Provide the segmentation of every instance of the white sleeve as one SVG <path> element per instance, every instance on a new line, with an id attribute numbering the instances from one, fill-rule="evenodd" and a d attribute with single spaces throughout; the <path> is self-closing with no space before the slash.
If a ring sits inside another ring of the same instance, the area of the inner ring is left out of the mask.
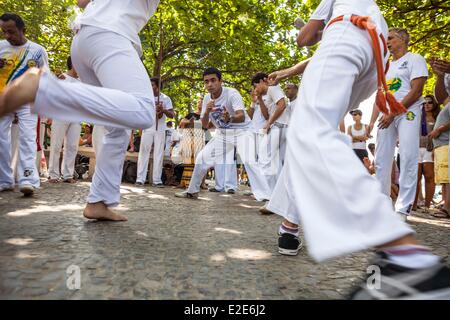
<path id="1" fill-rule="evenodd" d="M 173 106 L 171 98 L 167 96 L 167 105 L 166 105 L 163 107 L 167 110 L 169 110 L 173 109 Z"/>
<path id="2" fill-rule="evenodd" d="M 326 24 L 330 19 L 332 15 L 334 3 L 335 3 L 335 0 L 322 0 L 318 7 L 316 9 L 310 17 L 310 20 L 324 20 Z"/>
<path id="3" fill-rule="evenodd" d="M 245 110 L 245 106 L 242 98 L 240 94 L 237 90 L 233 90 L 233 91 L 230 98 L 231 108 L 232 106 L 233 111 L 244 110 Z"/>
<path id="4" fill-rule="evenodd" d="M 415 55 L 415 57 L 413 60 L 412 67 L 411 65 L 410 81 L 422 77 L 427 77 L 428 79 L 428 67 L 426 61 L 423 57 L 419 55 Z"/>
<path id="5" fill-rule="evenodd" d="M 48 55 L 45 49 L 43 47 L 42 49 L 42 55 L 39 62 L 39 67 L 42 68 L 48 69 L 49 68 Z"/>
<path id="6" fill-rule="evenodd" d="M 279 85 L 275 85 L 277 86 L 270 86 L 268 92 L 269 95 L 272 101 L 276 104 L 281 100 L 285 98 L 285 94 L 284 93 Z"/>

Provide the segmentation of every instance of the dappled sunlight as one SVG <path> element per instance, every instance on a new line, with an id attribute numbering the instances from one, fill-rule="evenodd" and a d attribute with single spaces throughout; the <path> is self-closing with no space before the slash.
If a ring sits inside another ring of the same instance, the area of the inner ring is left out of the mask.
<path id="1" fill-rule="evenodd" d="M 238 205 L 238 206 L 249 209 L 258 209 L 262 206 L 260 205 L 249 205 L 241 203 L 239 204 Z"/>
<path id="2" fill-rule="evenodd" d="M 148 234 L 144 232 L 138 231 L 135 232 L 135 233 L 140 236 L 144 237 L 148 237 Z"/>
<path id="3" fill-rule="evenodd" d="M 142 194 L 147 192 L 147 190 L 143 189 L 143 188 L 127 186 L 121 186 L 120 189 L 120 193 L 123 194 L 129 194 L 131 193 Z"/>
<path id="4" fill-rule="evenodd" d="M 165 200 L 169 200 L 169 198 L 165 196 L 156 194 L 147 194 L 143 196 L 147 197 L 145 198 L 152 199 Z"/>
<path id="5" fill-rule="evenodd" d="M 18 246 L 25 246 L 33 242 L 34 240 L 35 239 L 27 238 L 12 238 L 4 241 L 5 243 Z"/>
<path id="6" fill-rule="evenodd" d="M 212 201 L 212 199 L 210 198 L 204 197 L 200 197 L 197 199 L 205 201 Z"/>
<path id="7" fill-rule="evenodd" d="M 446 220 L 440 219 L 441 220 L 435 219 L 422 218 L 420 217 L 415 216 L 412 216 L 408 217 L 408 222 L 419 223 L 423 223 L 440 227 L 449 228 L 450 228 L 450 220 Z"/>
<path id="8" fill-rule="evenodd" d="M 242 260 L 264 260 L 271 259 L 273 255 L 270 252 L 262 250 L 248 249 L 242 249 L 232 248 L 234 249 L 230 249 L 226 252 L 226 256 L 230 258 Z"/>
<path id="9" fill-rule="evenodd" d="M 67 204 L 65 205 L 59 205 L 55 206 L 41 205 L 26 209 L 18 210 L 7 213 L 6 215 L 10 217 L 21 217 L 26 216 L 37 213 L 50 212 L 72 211 L 84 210 L 84 206 L 80 205 L 72 204 Z"/>
<path id="10" fill-rule="evenodd" d="M 231 229 L 219 228 L 215 228 L 215 231 L 224 232 L 232 234 L 242 234 L 242 232 L 235 230 Z"/>
<path id="11" fill-rule="evenodd" d="M 226 260 L 226 259 L 225 255 L 218 253 L 219 254 L 215 254 L 210 257 L 210 261 L 213 262 L 225 262 Z"/>
<path id="12" fill-rule="evenodd" d="M 233 195 L 229 194 L 222 194 L 218 196 L 221 196 L 219 197 L 226 198 L 232 198 Z"/>
<path id="13" fill-rule="evenodd" d="M 35 204 L 40 204 L 44 205 L 50 203 L 48 201 L 38 200 L 39 201 L 34 201 Z"/>
<path id="14" fill-rule="evenodd" d="M 32 253 L 21 251 L 15 255 L 15 258 L 22 259 L 29 259 L 42 258 L 46 256 L 45 254 L 41 253 Z"/>

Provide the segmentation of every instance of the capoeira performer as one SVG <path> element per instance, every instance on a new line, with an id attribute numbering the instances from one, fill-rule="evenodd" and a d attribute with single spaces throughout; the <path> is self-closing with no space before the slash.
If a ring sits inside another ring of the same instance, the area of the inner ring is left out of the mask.
<path id="1" fill-rule="evenodd" d="M 81 127 L 80 123 L 74 123 L 64 122 L 57 120 L 53 120 L 52 125 L 50 145 L 49 170 L 49 183 L 58 183 L 61 177 L 60 166 L 60 157 L 61 149 L 64 143 L 63 161 L 61 165 L 62 171 L 62 177 L 64 182 L 73 183 L 75 182 L 73 175 L 80 137 Z M 67 60 L 67 67 L 68 71 L 60 76 L 61 81 L 79 82 L 77 73 L 73 66 L 70 55 Z"/>
<path id="2" fill-rule="evenodd" d="M 177 197 L 188 198 L 198 198 L 201 183 L 209 168 L 213 167 L 218 161 L 223 158 L 223 153 L 235 148 L 243 163 L 249 176 L 251 187 L 256 200 L 261 201 L 268 200 L 271 192 L 268 185 L 256 160 L 254 149 L 250 147 L 254 145 L 254 136 L 251 130 L 251 126 L 250 119 L 245 110 L 245 107 L 240 93 L 235 89 L 222 86 L 222 75 L 220 71 L 215 68 L 207 68 L 203 74 L 203 78 L 205 87 L 209 93 L 205 97 L 203 101 L 201 117 L 203 128 L 208 128 L 211 122 L 216 128 L 216 134 L 197 156 L 193 174 L 187 191 L 175 194 Z"/>
<path id="3" fill-rule="evenodd" d="M 155 120 L 155 104 L 149 76 L 140 59 L 142 51 L 138 34 L 156 10 L 159 0 L 128 0 L 114 1 L 110 0 L 94 1 L 78 0 L 78 5 L 86 8 L 79 20 L 80 27 L 72 42 L 71 57 L 82 83 L 75 83 L 59 80 L 48 73 L 36 68 L 31 69 L 23 76 L 11 84 L 0 97 L 0 116 L 16 111 L 20 106 L 34 102 L 32 112 L 54 119 L 71 122 L 87 122 L 105 126 L 106 132 L 101 151 L 97 158 L 97 164 L 84 216 L 89 219 L 122 221 L 127 219 L 109 209 L 119 204 L 121 176 L 124 161 L 132 128 L 150 128 Z"/>
<path id="4" fill-rule="evenodd" d="M 387 24 L 374 0 L 323 0 L 299 35 L 298 44 L 302 46 L 315 44 L 322 38 L 321 43 L 308 65 L 303 76 L 298 100 L 290 122 L 296 125 L 288 130 L 286 159 L 282 174 L 269 204 L 269 208 L 295 224 L 302 222 L 310 254 L 316 261 L 323 261 L 362 250 L 376 247 L 378 259 L 373 263 L 380 272 L 379 282 L 372 287 L 368 280 L 352 294 L 355 299 L 440 298 L 450 297 L 450 270 L 427 248 L 419 245 L 412 229 L 395 214 L 389 197 L 382 193 L 378 182 L 369 175 L 366 169 L 354 155 L 349 137 L 336 130 L 340 121 L 346 114 L 351 106 L 357 106 L 377 89 L 378 82 L 377 103 L 384 114 L 395 114 L 405 110 L 388 92 L 384 76 L 388 53 L 382 39 L 387 37 Z M 280 227 L 280 245 L 285 242 L 287 234 L 294 238 L 298 237 L 298 229 L 286 227 Z"/>
<path id="5" fill-rule="evenodd" d="M 268 75 L 264 73 L 257 73 L 252 79 L 252 84 L 258 97 L 259 106 L 264 105 L 268 110 L 269 117 L 264 127 L 265 135 L 261 142 L 258 162 L 262 167 L 270 188 L 273 190 L 280 173 L 284 160 L 281 155 L 280 150 L 284 150 L 286 141 L 285 134 L 287 127 L 286 99 L 283 91 L 279 85 L 269 86 Z"/>
<path id="6" fill-rule="evenodd" d="M 19 147 L 18 178 L 19 190 L 26 196 L 33 194 L 35 189 L 40 186 L 39 173 L 36 163 L 37 145 L 36 141 L 38 116 L 30 112 L 29 101 L 22 101 L 13 109 L 0 111 L 0 191 L 4 191 L 13 190 L 15 185 L 15 179 L 13 175 L 13 170 L 11 166 L 11 126 L 15 116 L 17 116 L 19 128 Z M 48 58 L 46 50 L 41 46 L 29 40 L 25 36 L 26 29 L 24 22 L 20 16 L 11 13 L 7 13 L 0 16 L 0 24 L 5 40 L 0 41 L 0 92 L 5 92 L 6 87 L 32 67 L 38 67 L 43 68 L 48 66 Z"/>
<path id="7" fill-rule="evenodd" d="M 395 210 L 405 221 L 411 211 L 415 198 L 418 175 L 419 149 L 421 121 L 421 110 L 424 99 L 422 95 L 424 86 L 428 76 L 428 67 L 425 59 L 420 55 L 408 52 L 409 35 L 406 30 L 394 28 L 389 31 L 387 43 L 393 59 L 386 77 L 389 90 L 408 110 L 404 113 L 398 115 L 392 114 L 384 114 L 379 118 L 375 158 L 376 176 L 382 186 L 382 190 L 388 197 L 391 192 L 391 181 L 392 161 L 394 157 L 395 148 L 398 138 L 399 144 L 399 153 L 401 157 L 400 166 L 399 193 L 395 206 Z M 369 128 L 373 128 L 379 112 L 374 105 L 374 110 Z"/>
<path id="8" fill-rule="evenodd" d="M 152 176 L 153 180 L 153 186 L 160 188 L 164 187 L 162 180 L 162 172 L 164 156 L 164 151 L 166 139 L 166 117 L 173 118 L 174 114 L 173 105 L 170 97 L 161 92 L 159 86 L 160 81 L 159 78 L 152 78 L 151 81 L 155 100 L 158 100 L 158 95 L 160 104 L 156 109 L 157 122 L 151 127 L 142 131 L 141 141 L 138 160 L 136 185 L 144 185 L 147 178 L 149 160 L 151 151 L 153 145 L 153 172 Z"/>

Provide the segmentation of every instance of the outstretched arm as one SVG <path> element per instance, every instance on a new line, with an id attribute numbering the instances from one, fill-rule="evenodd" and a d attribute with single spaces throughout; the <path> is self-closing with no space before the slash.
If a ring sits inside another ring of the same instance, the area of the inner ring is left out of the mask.
<path id="1" fill-rule="evenodd" d="M 271 73 L 268 77 L 270 85 L 275 85 L 279 83 L 281 81 L 285 79 L 290 78 L 297 75 L 303 74 L 310 60 L 311 59 L 307 59 L 300 62 L 294 66 L 289 68 Z"/>

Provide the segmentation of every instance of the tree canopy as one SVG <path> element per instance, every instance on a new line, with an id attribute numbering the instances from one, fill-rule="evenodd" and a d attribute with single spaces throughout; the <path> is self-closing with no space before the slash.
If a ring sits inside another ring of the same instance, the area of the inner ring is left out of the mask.
<path id="1" fill-rule="evenodd" d="M 225 83 L 239 89 L 248 102 L 249 96 L 251 75 L 259 71 L 268 72 L 293 65 L 314 51 L 298 50 L 295 44 L 295 29 L 293 25 L 295 18 L 300 16 L 306 21 L 320 0 L 163 0 L 154 16 L 141 34 L 144 53 L 143 60 L 151 76 L 161 75 L 165 85 L 164 92 L 171 96 L 180 115 L 184 115 L 189 108 L 195 108 L 196 94 L 205 92 L 200 78 L 204 67 L 214 66 L 223 71 Z M 412 35 L 411 50 L 427 57 L 435 56 L 448 57 L 450 51 L 448 31 L 450 24 L 450 5 L 448 0 L 395 1 L 391 0 L 379 0 L 378 2 L 390 26 L 407 28 Z M 27 26 L 27 37 L 47 48 L 52 69 L 64 68 L 66 58 L 70 51 L 70 45 L 73 34 L 68 25 L 76 13 L 75 0 L 0 0 L 0 12 L 15 12 L 23 17 Z M 430 92 L 434 81 L 428 81 L 427 92 Z M 162 44 L 162 63 L 160 63 L 160 44 Z"/>

